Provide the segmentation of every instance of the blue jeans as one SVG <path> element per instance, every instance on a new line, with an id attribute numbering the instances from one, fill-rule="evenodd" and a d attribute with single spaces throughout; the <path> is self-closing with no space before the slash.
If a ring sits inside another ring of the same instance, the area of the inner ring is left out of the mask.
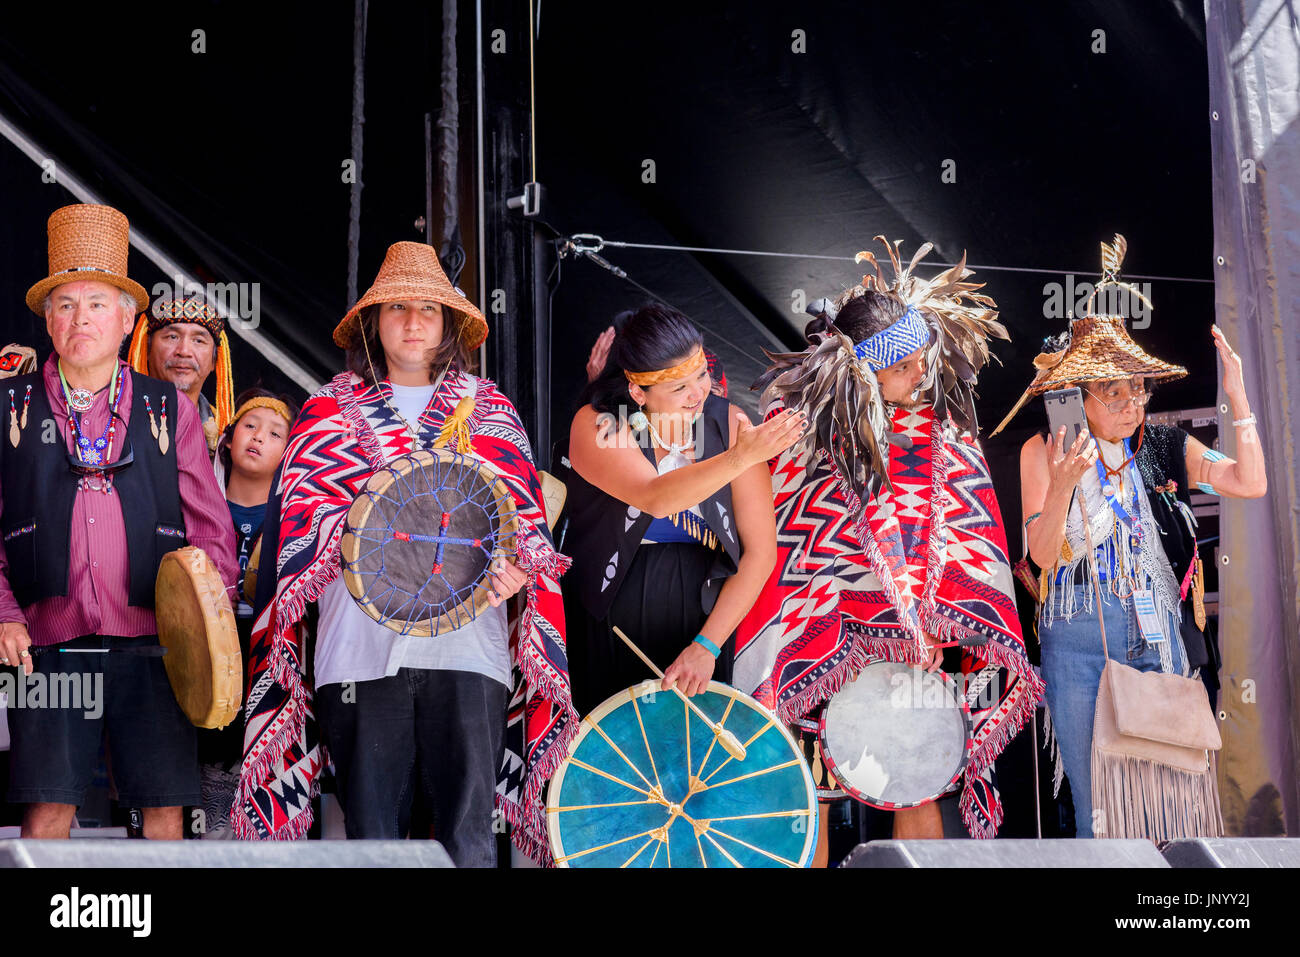
<path id="1" fill-rule="evenodd" d="M 1091 795 L 1091 751 L 1097 695 L 1103 666 L 1102 641 L 1095 605 L 1090 612 L 1079 611 L 1070 621 L 1056 620 L 1050 625 L 1040 625 L 1042 674 L 1046 685 L 1046 699 L 1065 774 L 1069 777 L 1075 812 L 1076 838 L 1093 837 Z M 1102 583 L 1103 609 L 1109 658 L 1141 671 L 1160 671 L 1160 649 L 1142 638 L 1131 598 L 1118 599 Z M 1177 635 L 1169 636 L 1174 672 L 1181 672 L 1184 666 L 1181 642 Z M 1081 608 L 1092 585 L 1072 585 L 1076 590 L 1074 607 Z"/>

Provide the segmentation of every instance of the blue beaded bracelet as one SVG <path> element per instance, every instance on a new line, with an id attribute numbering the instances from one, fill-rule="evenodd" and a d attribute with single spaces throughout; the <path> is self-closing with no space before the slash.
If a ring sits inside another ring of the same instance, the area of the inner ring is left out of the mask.
<path id="1" fill-rule="evenodd" d="M 716 659 L 720 654 L 721 649 L 704 635 L 700 634 L 694 638 L 694 643 L 701 645 Z"/>

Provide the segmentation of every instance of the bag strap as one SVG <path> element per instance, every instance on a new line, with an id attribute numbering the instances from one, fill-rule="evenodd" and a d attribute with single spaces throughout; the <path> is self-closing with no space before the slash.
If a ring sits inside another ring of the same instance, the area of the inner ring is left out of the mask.
<path id="1" fill-rule="evenodd" d="M 1092 543 L 1089 520 L 1085 505 L 1086 496 L 1082 487 L 1082 482 L 1076 488 L 1075 498 L 1078 503 L 1084 531 L 1086 544 L 1088 551 L 1088 562 L 1095 591 L 1097 611 L 1104 653 L 1103 666 L 1109 659 L 1109 655 L 1102 603 L 1102 596 L 1096 560 L 1096 551 Z"/>

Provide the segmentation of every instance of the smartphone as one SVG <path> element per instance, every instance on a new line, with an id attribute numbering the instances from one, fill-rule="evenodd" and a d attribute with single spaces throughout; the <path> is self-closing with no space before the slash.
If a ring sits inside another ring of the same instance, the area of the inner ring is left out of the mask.
<path id="1" fill-rule="evenodd" d="M 1067 449 L 1087 426 L 1080 387 L 1047 391 L 1043 397 L 1047 410 L 1050 432 L 1053 437 L 1057 436 L 1063 426 L 1067 429 L 1063 447 Z"/>

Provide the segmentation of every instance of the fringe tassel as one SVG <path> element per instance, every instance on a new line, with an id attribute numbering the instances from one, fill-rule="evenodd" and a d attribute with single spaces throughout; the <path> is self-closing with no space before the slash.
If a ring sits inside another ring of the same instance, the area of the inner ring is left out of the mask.
<path id="1" fill-rule="evenodd" d="M 1223 826 L 1213 756 L 1204 772 L 1190 773 L 1138 758 L 1101 752 L 1094 748 L 1092 752 L 1092 803 L 1095 822 L 1094 836 L 1100 838 L 1147 838 L 1158 843 L 1179 838 L 1223 836 Z"/>
<path id="2" fill-rule="evenodd" d="M 128 365 L 136 372 L 142 375 L 149 375 L 147 359 L 148 347 L 148 334 L 147 323 L 148 315 L 147 311 L 140 314 L 131 338 L 127 356 Z"/>
<path id="3" fill-rule="evenodd" d="M 1050 708 L 1044 703 L 1044 717 L 1045 739 L 1042 747 L 1048 751 L 1053 763 L 1053 798 L 1059 798 L 1060 788 L 1065 776 L 1060 753 L 1059 742 L 1052 722 Z"/>
<path id="4" fill-rule="evenodd" d="M 224 327 L 218 339 L 216 369 L 217 374 L 216 391 L 216 422 L 218 433 L 223 433 L 233 419 L 234 407 L 234 396 L 232 362 L 228 337 Z"/>

